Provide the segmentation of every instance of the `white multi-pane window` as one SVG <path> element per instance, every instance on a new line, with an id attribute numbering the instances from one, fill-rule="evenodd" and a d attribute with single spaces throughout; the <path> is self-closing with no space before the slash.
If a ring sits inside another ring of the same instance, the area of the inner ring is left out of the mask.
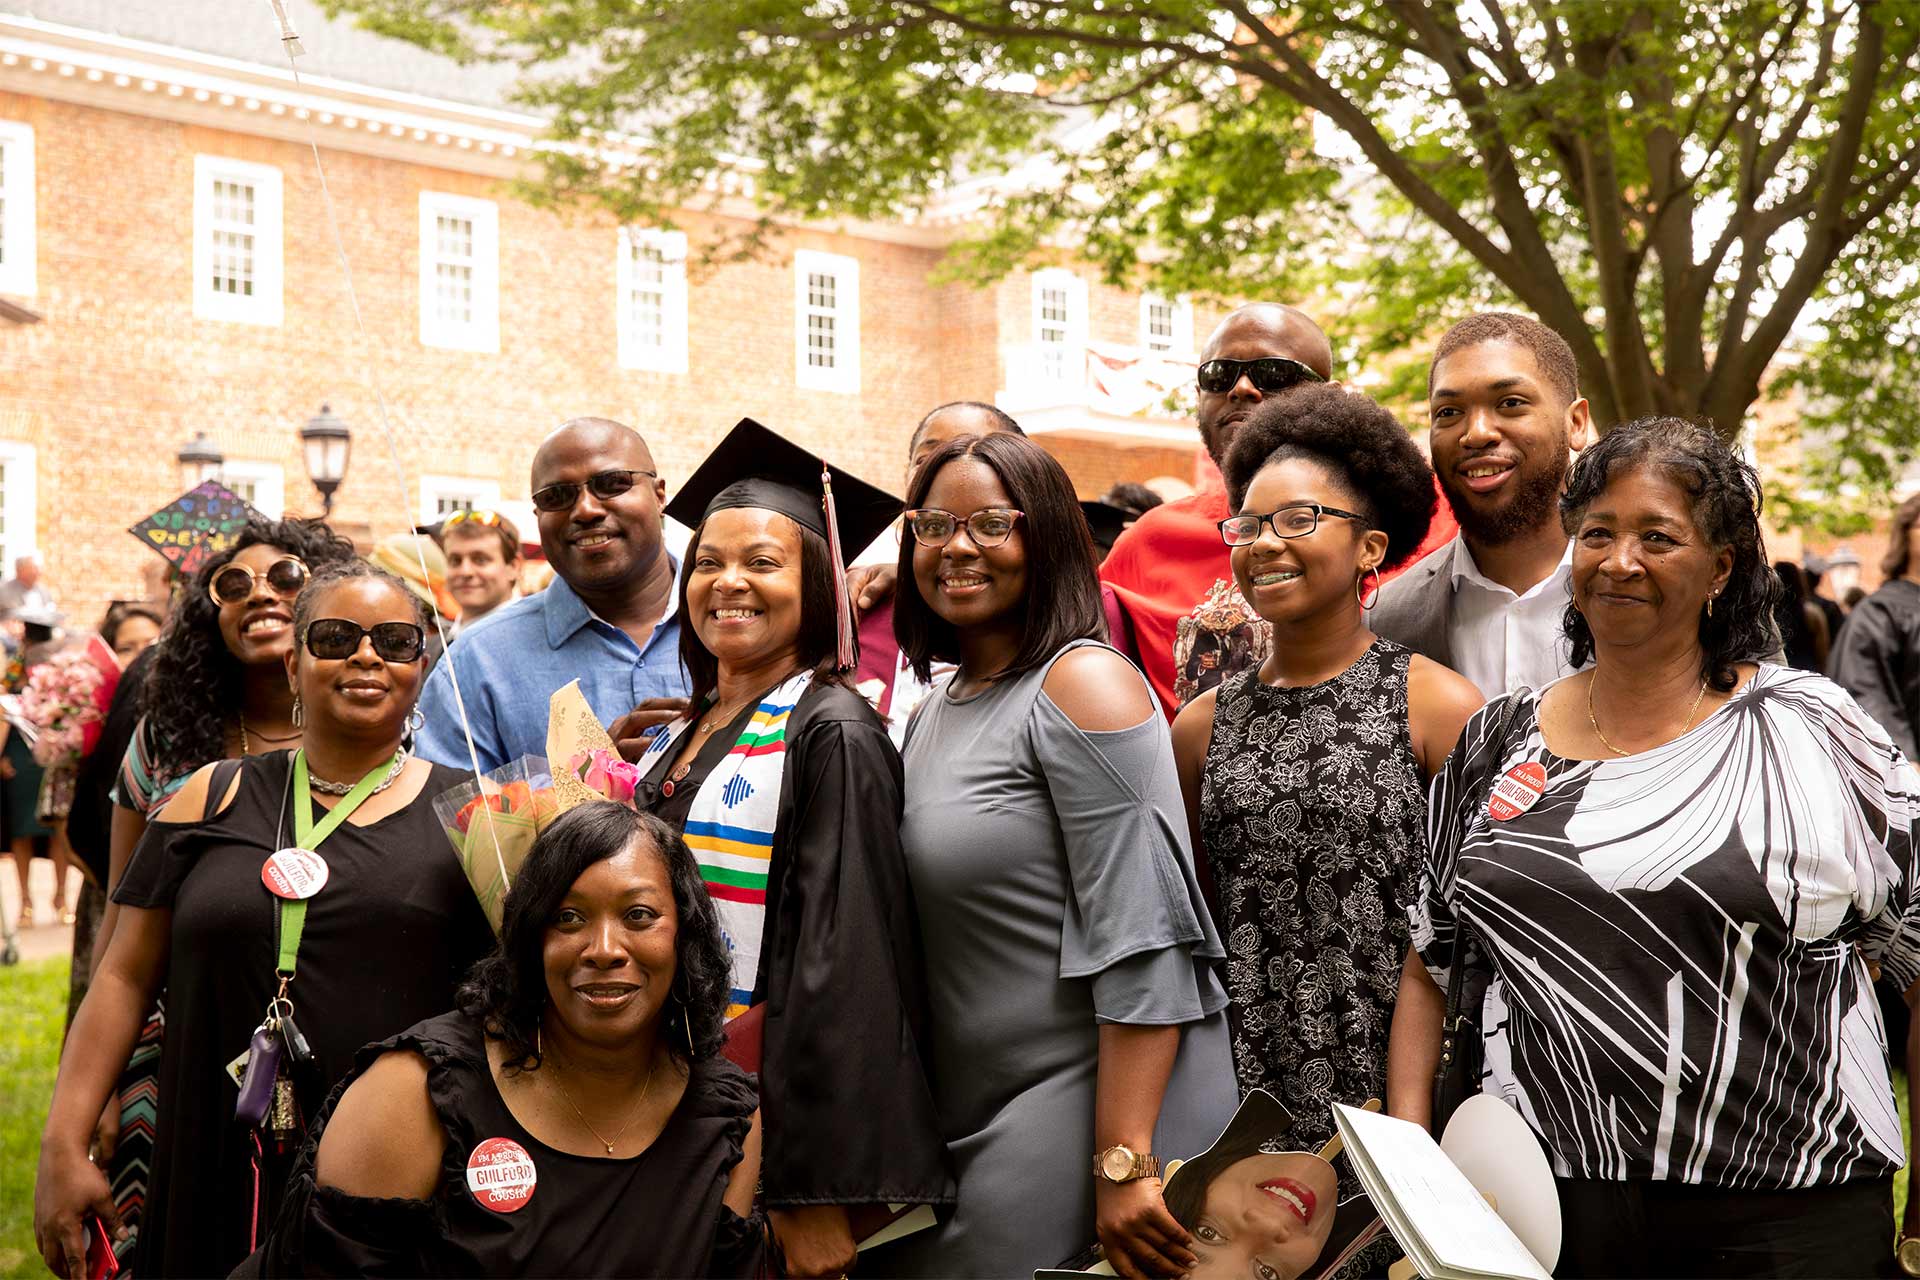
<path id="1" fill-rule="evenodd" d="M 1084 282 L 1064 269 L 1048 268 L 1033 274 L 1034 339 L 1038 352 L 1038 374 L 1047 381 L 1064 382 L 1078 380 L 1084 372 L 1086 333 L 1086 291 Z"/>
<path id="2" fill-rule="evenodd" d="M 851 257 L 814 251 L 797 251 L 794 258 L 796 318 L 796 382 L 802 388 L 857 393 L 860 387 L 859 358 L 859 298 L 858 261 Z"/>
<path id="3" fill-rule="evenodd" d="M 31 295 L 36 292 L 35 199 L 34 133 L 26 123 L 0 120 L 0 293 Z"/>
<path id="4" fill-rule="evenodd" d="M 1192 316 L 1190 303 L 1186 298 L 1170 299 L 1149 292 L 1142 296 L 1140 346 L 1151 352 L 1177 354 L 1191 353 L 1192 348 Z"/>
<path id="5" fill-rule="evenodd" d="M 420 518 L 422 523 L 434 523 L 459 510 L 497 510 L 501 500 L 501 488 L 498 480 L 438 475 L 426 475 L 421 478 Z"/>
<path id="6" fill-rule="evenodd" d="M 17 558 L 34 552 L 36 545 L 37 502 L 36 491 L 36 451 L 31 445 L 0 441 L 0 561 L 10 574 Z"/>
<path id="7" fill-rule="evenodd" d="M 616 323 L 620 363 L 623 367 L 684 374 L 687 369 L 687 291 L 686 272 L 687 240 L 684 233 L 654 229 L 622 228 L 619 235 Z"/>
<path id="8" fill-rule="evenodd" d="M 498 351 L 499 342 L 498 208 L 493 201 L 424 191 L 420 197 L 420 331 L 423 344 L 464 350 Z"/>
<path id="9" fill-rule="evenodd" d="M 193 312 L 203 318 L 268 325 L 280 324 L 283 312 L 282 265 L 282 178 L 278 168 L 201 154 L 195 158 Z"/>
<path id="10" fill-rule="evenodd" d="M 220 482 L 268 518 L 277 519 L 284 515 L 284 470 L 279 464 L 252 460 L 228 459 L 222 465 Z"/>

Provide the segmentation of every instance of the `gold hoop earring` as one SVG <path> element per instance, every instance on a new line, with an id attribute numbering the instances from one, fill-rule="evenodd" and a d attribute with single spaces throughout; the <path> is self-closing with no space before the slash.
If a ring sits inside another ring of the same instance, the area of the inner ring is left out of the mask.
<path id="1" fill-rule="evenodd" d="M 1356 577 L 1355 587 L 1356 601 L 1362 609 L 1363 613 L 1370 612 L 1377 604 L 1380 587 L 1380 577 L 1377 565 Z M 1374 580 L 1371 603 L 1363 592 L 1363 585 L 1369 573 Z"/>

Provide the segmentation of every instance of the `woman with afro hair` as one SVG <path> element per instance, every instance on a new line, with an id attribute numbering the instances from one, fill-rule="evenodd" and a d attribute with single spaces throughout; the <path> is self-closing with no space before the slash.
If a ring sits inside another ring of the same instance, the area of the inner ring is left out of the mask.
<path id="1" fill-rule="evenodd" d="M 1369 398 L 1331 384 L 1297 387 L 1260 405 L 1239 431 L 1224 465 L 1231 514 L 1219 523 L 1239 590 L 1274 631 L 1269 657 L 1186 706 L 1174 725 L 1175 750 L 1197 855 L 1213 877 L 1220 930 L 1227 936 L 1229 1015 L 1239 1090 L 1268 1089 L 1296 1117 L 1301 1145 L 1309 1147 L 1334 1135 L 1330 1105 L 1386 1097 L 1388 1035 L 1410 940 L 1407 911 L 1424 851 L 1427 781 L 1440 770 L 1464 724 L 1484 700 L 1467 679 L 1370 632 L 1365 614 L 1382 574 L 1409 560 L 1426 535 L 1436 502 L 1432 472 L 1402 425 Z"/>

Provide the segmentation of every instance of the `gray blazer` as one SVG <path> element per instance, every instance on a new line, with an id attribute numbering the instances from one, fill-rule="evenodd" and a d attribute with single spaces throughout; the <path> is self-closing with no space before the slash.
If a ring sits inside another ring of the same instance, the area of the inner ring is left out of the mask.
<path id="1" fill-rule="evenodd" d="M 1453 597 L 1451 570 L 1455 540 L 1450 540 L 1381 586 L 1376 603 L 1365 619 L 1367 627 L 1375 633 L 1450 669 L 1455 669 L 1450 639 Z"/>

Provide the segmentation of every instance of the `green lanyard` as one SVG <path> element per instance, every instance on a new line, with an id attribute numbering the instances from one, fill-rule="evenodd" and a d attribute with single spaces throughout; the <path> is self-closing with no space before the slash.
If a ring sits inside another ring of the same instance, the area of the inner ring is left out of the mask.
<path id="1" fill-rule="evenodd" d="M 341 825 L 374 791 L 392 766 L 391 757 L 366 774 L 343 799 L 315 823 L 312 817 L 313 804 L 304 750 L 294 752 L 292 767 L 293 796 L 292 801 L 295 841 L 298 848 L 317 853 L 319 845 Z M 303 932 L 308 899 L 279 899 L 279 948 L 277 972 L 282 981 L 282 992 L 295 973 L 295 963 Z"/>

